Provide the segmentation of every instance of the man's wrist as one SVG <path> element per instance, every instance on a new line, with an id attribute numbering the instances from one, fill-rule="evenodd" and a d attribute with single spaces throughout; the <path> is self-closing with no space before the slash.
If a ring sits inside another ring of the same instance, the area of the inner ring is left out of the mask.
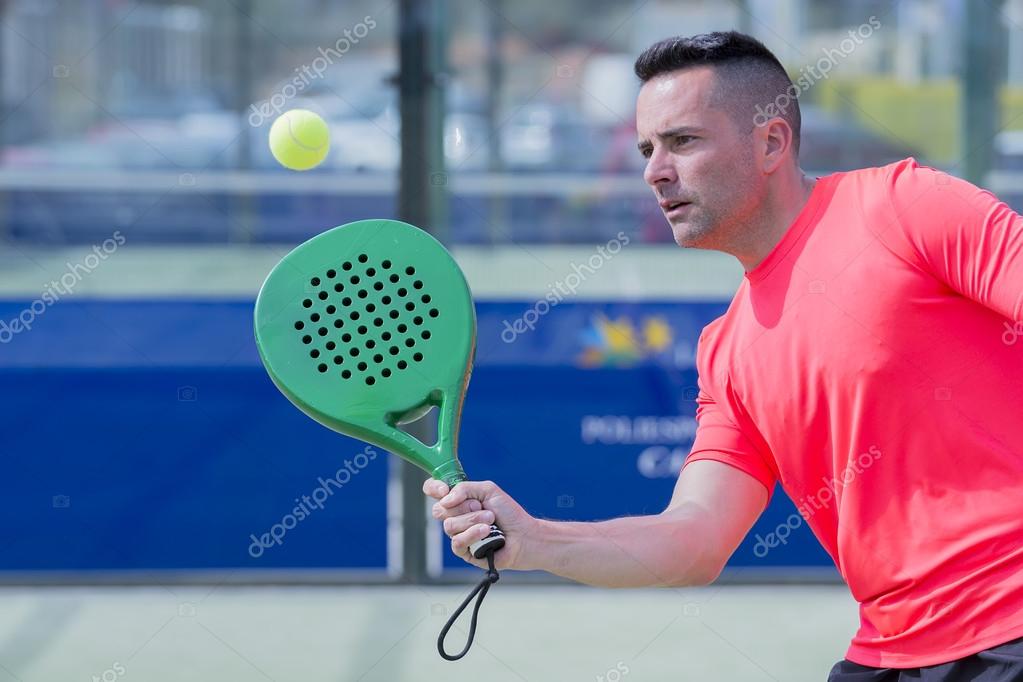
<path id="1" fill-rule="evenodd" d="M 549 551 L 550 543 L 550 537 L 556 523 L 548 520 L 536 518 L 531 528 L 521 539 L 521 547 L 517 569 L 522 570 L 541 570 L 550 571 L 551 556 Z"/>

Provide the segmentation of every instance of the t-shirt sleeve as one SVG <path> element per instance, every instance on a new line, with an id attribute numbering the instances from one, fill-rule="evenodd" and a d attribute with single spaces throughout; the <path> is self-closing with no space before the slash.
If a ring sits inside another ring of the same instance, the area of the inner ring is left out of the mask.
<path id="1" fill-rule="evenodd" d="M 775 471 L 762 451 L 754 443 L 754 435 L 748 432 L 752 427 L 745 430 L 740 426 L 737 411 L 730 401 L 727 388 L 712 378 L 713 371 L 709 368 L 705 356 L 710 353 L 706 349 L 705 339 L 701 338 L 697 362 L 700 373 L 696 415 L 697 425 L 693 446 L 683 466 L 695 461 L 707 460 L 722 462 L 742 471 L 764 484 L 770 500 L 777 477 Z"/>
<path id="2" fill-rule="evenodd" d="M 896 164 L 887 179 L 888 191 L 895 217 L 896 235 L 886 235 L 902 242 L 911 257 L 923 268 L 954 291 L 989 308 L 1010 320 L 1023 321 L 1023 218 L 992 194 L 965 181 L 909 160 Z"/>

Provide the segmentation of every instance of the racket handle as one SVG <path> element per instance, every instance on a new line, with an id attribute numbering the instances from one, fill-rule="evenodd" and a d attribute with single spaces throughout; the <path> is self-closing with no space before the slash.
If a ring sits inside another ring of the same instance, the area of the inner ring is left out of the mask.
<path id="1" fill-rule="evenodd" d="M 483 558 L 488 554 L 496 551 L 505 546 L 505 537 L 503 533 L 496 524 L 491 524 L 491 528 L 488 536 L 470 545 L 470 551 L 473 557 L 477 559 Z"/>

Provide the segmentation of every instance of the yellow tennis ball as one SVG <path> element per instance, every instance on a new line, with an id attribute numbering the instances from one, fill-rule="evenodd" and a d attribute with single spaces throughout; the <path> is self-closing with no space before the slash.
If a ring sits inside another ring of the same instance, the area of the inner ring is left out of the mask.
<path id="1" fill-rule="evenodd" d="M 274 157 L 281 165 L 292 170 L 303 171 L 316 167 L 323 161 L 329 150 L 329 130 L 325 121 L 314 112 L 303 109 L 294 109 L 281 114 L 272 124 L 269 135 L 269 146 Z"/>

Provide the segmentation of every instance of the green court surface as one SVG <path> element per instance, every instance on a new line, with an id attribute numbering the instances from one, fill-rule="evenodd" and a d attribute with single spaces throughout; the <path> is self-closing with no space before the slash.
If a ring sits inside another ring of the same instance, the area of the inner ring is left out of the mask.
<path id="1" fill-rule="evenodd" d="M 831 665 L 842 656 L 856 625 L 856 608 L 844 585 L 716 586 L 684 589 L 604 590 L 571 585 L 540 586 L 497 584 L 483 604 L 475 646 L 465 658 L 455 664 L 441 660 L 435 649 L 436 636 L 450 612 L 466 594 L 470 586 L 239 587 L 235 586 L 60 587 L 0 589 L 0 681 L 45 682 L 81 680 L 248 682 L 254 680 L 314 682 L 339 681 L 543 682 L 569 680 L 645 681 L 690 680 L 733 682 L 825 680 Z M 448 651 L 461 649 L 468 617 L 449 634 Z"/>

